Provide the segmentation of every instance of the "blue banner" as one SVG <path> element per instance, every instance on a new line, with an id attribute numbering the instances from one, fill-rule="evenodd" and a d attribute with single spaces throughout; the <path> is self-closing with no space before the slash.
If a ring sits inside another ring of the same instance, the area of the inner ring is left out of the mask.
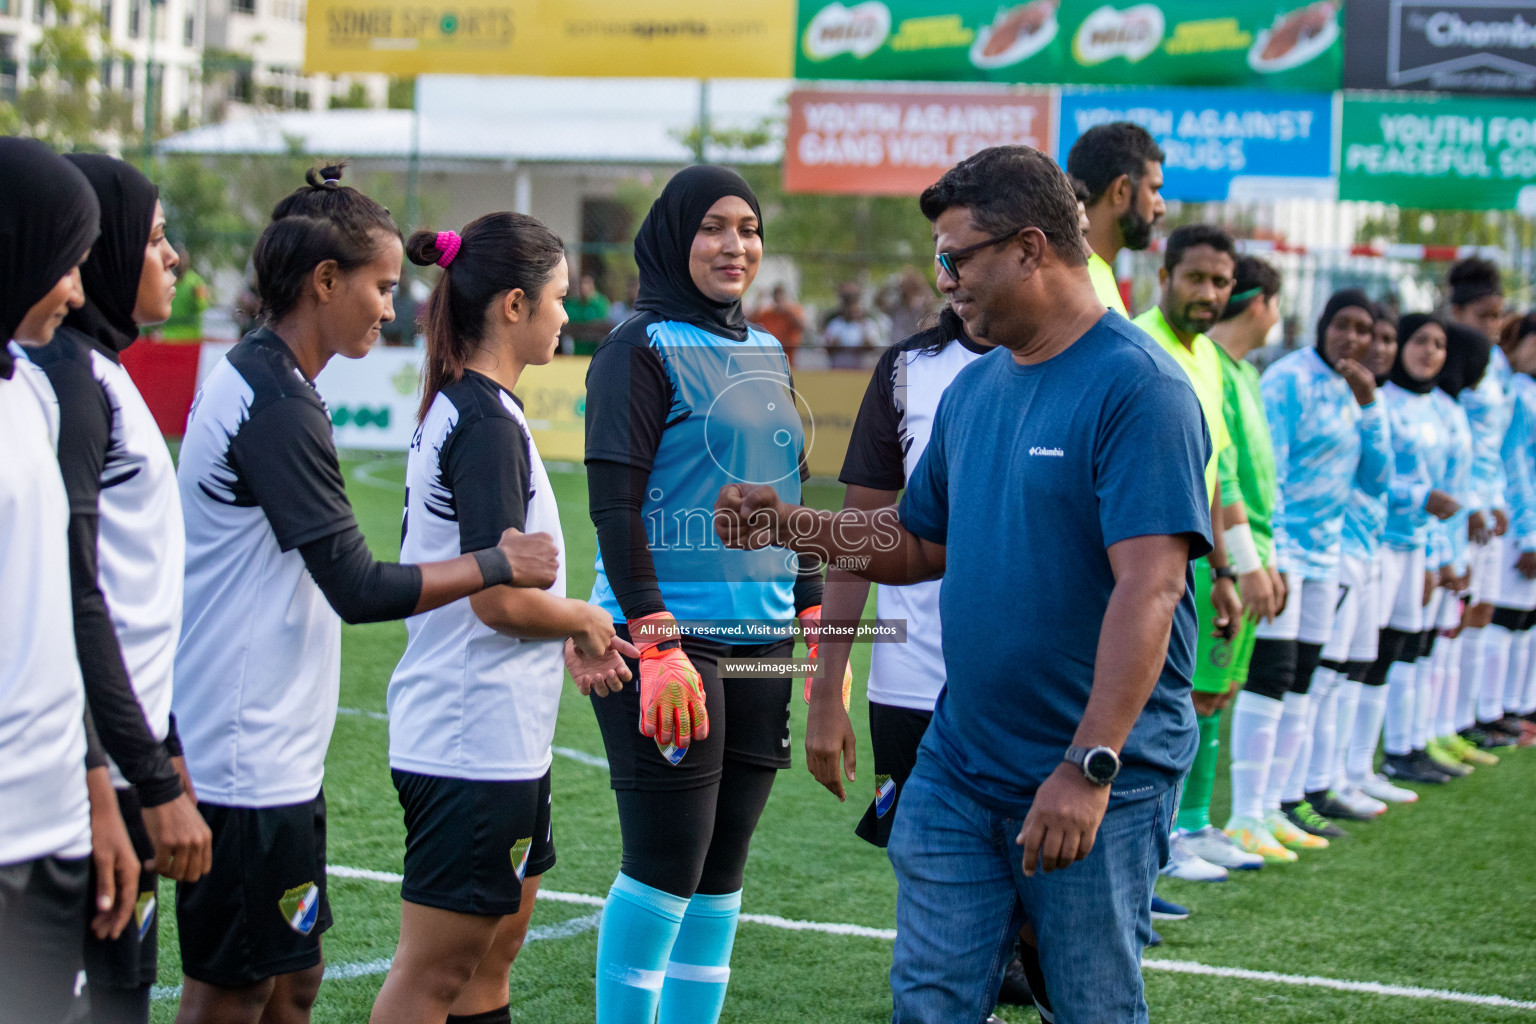
<path id="1" fill-rule="evenodd" d="M 1330 94 L 1290 94 L 1242 90 L 1182 89 L 1130 89 L 1061 94 L 1058 157 L 1066 167 L 1068 152 L 1081 134 L 1097 124 L 1128 120 L 1149 129 L 1165 153 L 1163 197 L 1184 201 L 1296 197 L 1337 198 L 1337 184 L 1332 171 L 1333 100 Z"/>

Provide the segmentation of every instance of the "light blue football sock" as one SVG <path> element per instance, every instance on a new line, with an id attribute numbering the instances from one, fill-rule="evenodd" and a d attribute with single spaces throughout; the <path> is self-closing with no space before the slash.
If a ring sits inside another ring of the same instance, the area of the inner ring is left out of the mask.
<path id="1" fill-rule="evenodd" d="M 730 972 L 729 966 L 741 905 L 741 895 L 739 891 L 721 895 L 696 894 L 689 903 L 666 968 L 660 1003 L 659 1024 L 717 1024 L 725 1000 Z"/>
<path id="2" fill-rule="evenodd" d="M 690 901 L 641 883 L 621 873 L 616 878 L 606 900 L 599 930 L 596 977 L 596 1024 L 651 1024 L 655 1019 L 663 986 L 664 972 Z"/>

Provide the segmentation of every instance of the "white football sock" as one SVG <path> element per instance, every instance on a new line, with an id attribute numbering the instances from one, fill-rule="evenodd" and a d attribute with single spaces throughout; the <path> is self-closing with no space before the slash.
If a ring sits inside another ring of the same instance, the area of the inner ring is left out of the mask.
<path id="1" fill-rule="evenodd" d="M 1496 719 L 1507 713 L 1513 713 L 1523 702 L 1526 682 L 1532 667 L 1531 662 L 1532 639 L 1536 637 L 1536 632 L 1525 630 L 1514 634 L 1511 649 L 1511 655 L 1500 710 L 1489 719 Z"/>
<path id="2" fill-rule="evenodd" d="M 1311 748 L 1302 788 L 1303 793 L 1329 790 L 1334 784 L 1334 769 L 1338 759 L 1337 737 L 1339 728 L 1342 687 L 1345 680 L 1343 675 L 1334 670 L 1320 667 L 1315 673 L 1311 692 L 1314 722 L 1311 732 Z"/>
<path id="3" fill-rule="evenodd" d="M 1459 732 L 1476 725 L 1477 703 L 1481 692 L 1485 663 L 1485 643 L 1486 629 L 1469 629 L 1464 631 L 1461 638 L 1460 677 L 1454 717 L 1455 731 Z"/>
<path id="4" fill-rule="evenodd" d="M 1415 696 L 1414 713 L 1410 733 L 1411 746 L 1415 750 L 1421 750 L 1425 748 L 1430 737 L 1430 725 L 1435 707 L 1433 696 L 1439 690 L 1435 683 L 1436 675 L 1433 657 L 1418 659 L 1415 663 Z"/>
<path id="5" fill-rule="evenodd" d="M 1385 687 L 1387 691 L 1385 721 L 1384 748 L 1389 755 L 1399 756 L 1409 754 L 1413 749 L 1411 744 L 1417 681 L 1417 672 L 1415 664 L 1395 661 L 1390 665 Z"/>
<path id="6" fill-rule="evenodd" d="M 1350 740 L 1347 766 L 1349 778 L 1353 784 L 1358 785 L 1373 774 L 1375 753 L 1382 738 L 1383 724 L 1388 715 L 1390 683 L 1379 686 L 1362 686 L 1356 714 L 1354 729 Z"/>
<path id="7" fill-rule="evenodd" d="M 1277 732 L 1283 713 L 1283 703 L 1279 700 L 1243 689 L 1233 703 L 1229 741 L 1231 747 L 1232 813 L 1233 818 L 1262 818 L 1264 788 L 1274 754 Z"/>
<path id="8" fill-rule="evenodd" d="M 1357 679 L 1340 679 L 1339 683 L 1338 712 L 1333 730 L 1333 788 L 1352 785 L 1355 780 L 1349 770 L 1349 748 L 1355 737 L 1355 724 L 1359 709 L 1359 695 L 1366 685 Z M 1376 735 L 1370 736 L 1370 752 L 1376 753 L 1376 739 L 1381 731 L 1381 722 L 1376 724 Z M 1377 685 L 1371 689 L 1379 689 Z"/>
<path id="9" fill-rule="evenodd" d="M 1491 625 L 1484 630 L 1484 665 L 1479 690 L 1476 717 L 1479 722 L 1490 722 L 1502 717 L 1504 695 L 1511 662 L 1514 634 L 1508 629 L 1499 625 Z"/>
<path id="10" fill-rule="evenodd" d="M 1283 711 L 1276 737 L 1275 752 L 1266 781 L 1263 804 L 1265 811 L 1279 810 L 1300 751 L 1309 738 L 1309 720 L 1312 701 L 1310 694 L 1286 693 L 1283 702 Z"/>
<path id="11" fill-rule="evenodd" d="M 1440 642 L 1446 649 L 1441 668 L 1441 687 L 1432 734 L 1433 738 L 1444 738 L 1456 734 L 1456 716 L 1461 676 L 1461 638 L 1442 638 Z M 1437 658 L 1440 653 L 1438 646 L 1436 652 Z"/>

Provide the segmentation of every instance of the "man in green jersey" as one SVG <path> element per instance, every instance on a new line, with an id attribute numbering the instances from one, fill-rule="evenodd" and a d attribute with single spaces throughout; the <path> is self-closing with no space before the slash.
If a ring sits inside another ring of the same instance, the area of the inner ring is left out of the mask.
<path id="1" fill-rule="evenodd" d="M 1211 497 L 1212 523 L 1223 523 L 1223 506 L 1230 501 L 1241 508 L 1232 439 L 1226 414 L 1221 351 L 1204 332 L 1218 321 L 1232 291 L 1236 260 L 1235 244 L 1226 232 L 1211 225 L 1189 225 L 1177 229 L 1168 237 L 1164 265 L 1160 272 L 1161 302 L 1134 321 L 1166 350 L 1187 374 L 1201 404 L 1212 439 L 1212 454 L 1206 468 L 1206 484 Z M 1202 744 L 1196 759 L 1209 761 L 1209 781 L 1214 781 L 1215 731 L 1206 736 L 1206 721 L 1219 722 L 1218 702 L 1225 699 L 1232 656 L 1244 616 L 1235 573 L 1223 544 L 1194 566 L 1196 605 L 1201 624 L 1193 684 L 1197 715 L 1202 725 Z M 1175 833 L 1164 874 L 1187 880 L 1214 881 L 1226 879 L 1228 870 L 1262 867 L 1263 859 L 1238 849 L 1218 828 L 1206 831 L 1192 829 Z M 1210 788 L 1205 778 L 1191 775 L 1185 789 L 1203 789 L 1203 803 L 1209 804 Z M 1268 604 L 1261 599 L 1261 612 L 1269 614 Z M 1193 794 L 1185 799 L 1199 802 L 1202 798 Z"/>
<path id="2" fill-rule="evenodd" d="M 1089 196 L 1085 204 L 1089 225 L 1086 238 L 1092 251 L 1087 268 L 1099 299 L 1122 315 L 1129 315 L 1116 283 L 1113 264 L 1121 249 L 1144 250 L 1151 243 L 1154 225 L 1166 211 L 1159 191 L 1163 184 L 1163 152 L 1146 129 L 1129 122 L 1116 122 L 1092 127 L 1076 140 L 1067 158 L 1067 172 L 1085 185 Z"/>
<path id="3" fill-rule="evenodd" d="M 1279 319 L 1280 275 L 1269 264 L 1248 255 L 1237 261 L 1232 294 L 1219 322 L 1208 331 L 1219 351 L 1223 369 L 1224 411 L 1232 438 L 1230 484 L 1224 472 L 1224 525 L 1228 552 L 1239 575 L 1239 590 L 1247 613 L 1234 642 L 1210 651 L 1211 670 L 1225 663 L 1224 692 L 1217 693 L 1215 674 L 1207 675 L 1209 690 L 1194 693 L 1202 744 L 1187 781 L 1176 824 L 1196 851 L 1224 844 L 1225 835 L 1211 824 L 1209 812 L 1216 768 L 1221 713 L 1246 680 L 1258 621 L 1279 615 L 1287 602 L 1286 586 L 1276 564 L 1271 519 L 1277 495 L 1274 456 L 1257 369 L 1244 358 L 1264 345 Z M 1268 860 L 1291 861 L 1296 855 L 1274 841 L 1257 837 L 1243 848 Z"/>

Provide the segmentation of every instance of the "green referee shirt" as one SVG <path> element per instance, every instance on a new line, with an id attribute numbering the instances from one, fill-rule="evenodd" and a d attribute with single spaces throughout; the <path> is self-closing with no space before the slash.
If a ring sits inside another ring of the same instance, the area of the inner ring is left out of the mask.
<path id="1" fill-rule="evenodd" d="M 1190 379 L 1200 403 L 1212 441 L 1212 453 L 1205 470 L 1207 492 L 1214 495 L 1219 474 L 1219 461 L 1232 444 L 1223 410 L 1223 390 L 1222 373 L 1218 346 L 1204 334 L 1196 335 L 1192 347 L 1186 347 L 1173 332 L 1159 307 L 1154 307 L 1132 321 L 1159 343 L 1179 364 Z"/>
<path id="2" fill-rule="evenodd" d="M 1129 314 L 1120 293 L 1113 269 L 1105 260 L 1096 253 L 1090 253 L 1088 264 L 1089 274 L 1097 296 L 1108 308 L 1115 311 L 1128 318 Z"/>
<path id="3" fill-rule="evenodd" d="M 1273 535 L 1272 517 L 1276 498 L 1276 474 L 1273 448 L 1260 387 L 1260 372 L 1248 362 L 1235 360 L 1218 345 L 1214 345 L 1222 365 L 1223 411 L 1233 444 L 1225 461 L 1230 463 L 1230 475 L 1225 464 L 1222 475 L 1224 495 L 1238 494 L 1245 508 L 1256 549 L 1265 566 L 1272 563 Z M 1236 491 L 1227 491 L 1229 475 L 1235 482 Z"/>

